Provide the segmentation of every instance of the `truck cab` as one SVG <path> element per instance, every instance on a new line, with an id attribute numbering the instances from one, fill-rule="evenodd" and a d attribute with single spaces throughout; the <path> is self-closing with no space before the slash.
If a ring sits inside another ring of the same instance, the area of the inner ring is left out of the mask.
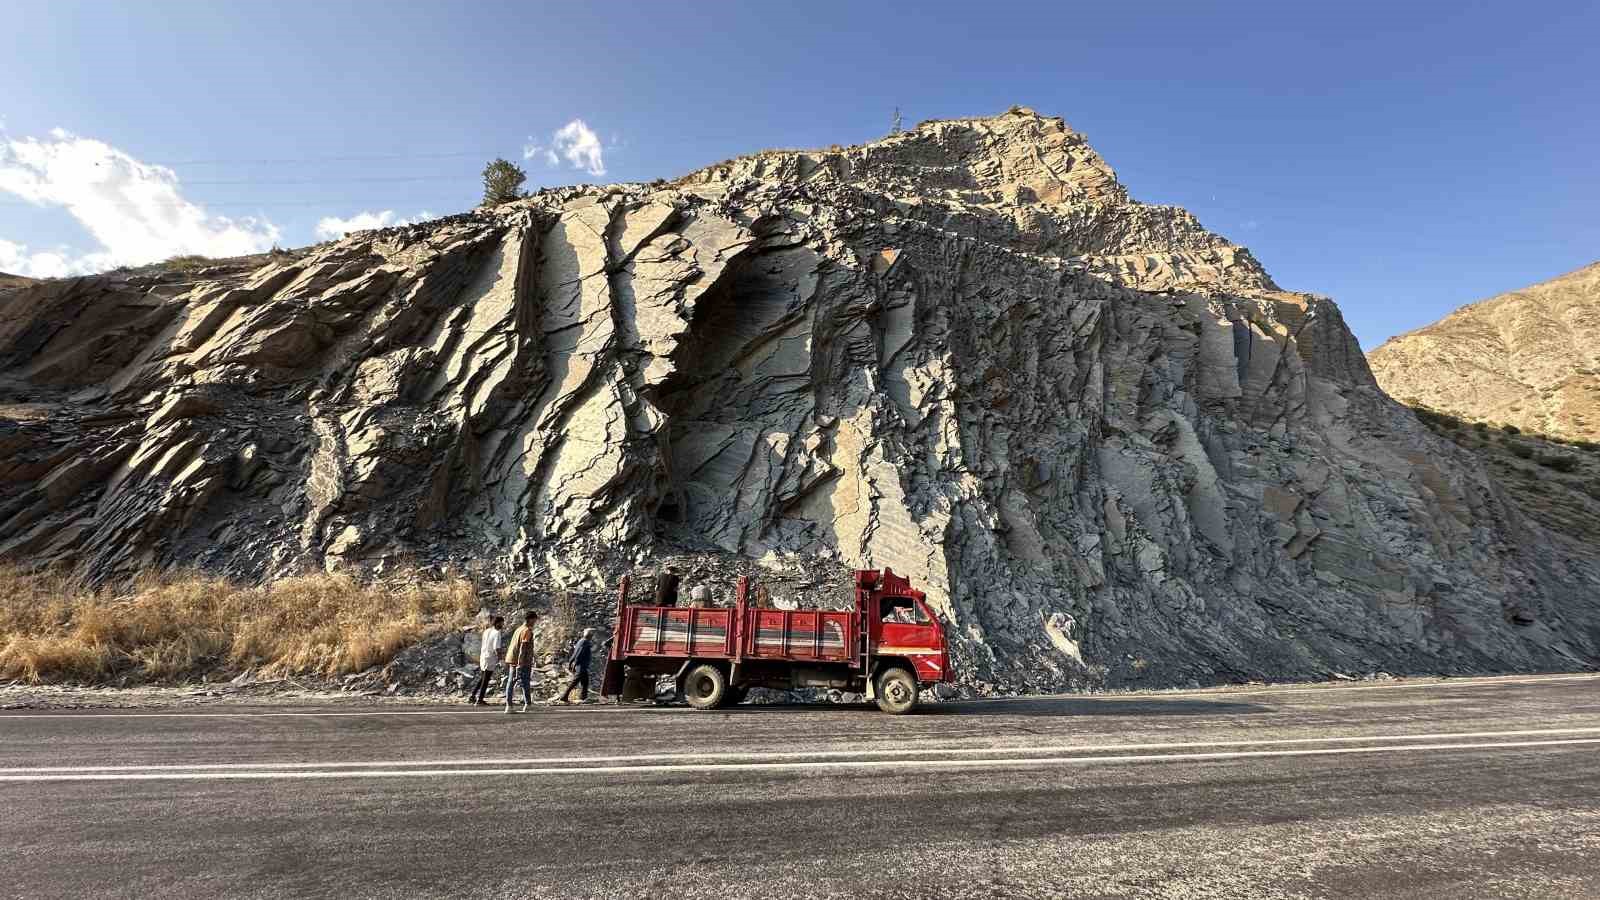
<path id="1" fill-rule="evenodd" d="M 876 675 L 891 665 L 900 665 L 911 673 L 919 685 L 953 680 L 947 643 L 940 620 L 927 604 L 925 593 L 912 588 L 909 580 L 886 570 L 858 570 L 855 574 L 859 604 L 866 624 L 867 650 L 865 657 L 872 670 L 868 675 Z M 876 679 L 869 676 L 868 683 L 875 683 Z"/>

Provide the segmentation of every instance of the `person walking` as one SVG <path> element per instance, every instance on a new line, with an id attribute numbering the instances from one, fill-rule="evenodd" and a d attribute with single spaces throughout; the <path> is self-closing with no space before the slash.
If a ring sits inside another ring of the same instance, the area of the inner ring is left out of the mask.
<path id="1" fill-rule="evenodd" d="M 655 605 L 671 607 L 676 605 L 678 601 L 678 590 L 681 580 L 677 567 L 668 565 L 657 576 L 655 586 Z"/>
<path id="2" fill-rule="evenodd" d="M 506 680 L 505 713 L 511 713 L 516 685 L 520 682 L 523 693 L 522 711 L 527 711 L 531 702 L 531 676 L 536 654 L 533 629 L 537 619 L 536 613 L 528 611 L 524 623 L 511 636 L 505 661 L 509 669 Z"/>
<path id="3" fill-rule="evenodd" d="M 483 631 L 480 644 L 480 672 L 471 696 L 471 702 L 475 705 L 486 705 L 486 694 L 492 679 L 499 669 L 504 623 L 504 617 L 494 616 L 489 627 Z"/>
<path id="4" fill-rule="evenodd" d="M 579 703 L 586 702 L 589 688 L 589 670 L 592 654 L 590 639 L 595 631 L 591 628 L 586 628 L 574 644 L 569 656 L 568 665 L 572 675 L 560 697 L 553 700 L 552 704 L 565 704 L 570 702 L 570 695 L 575 688 L 579 690 Z"/>

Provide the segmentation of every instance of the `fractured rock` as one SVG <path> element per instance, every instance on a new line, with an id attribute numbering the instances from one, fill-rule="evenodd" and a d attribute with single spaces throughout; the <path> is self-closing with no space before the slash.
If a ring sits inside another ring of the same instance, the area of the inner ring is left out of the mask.
<path id="1" fill-rule="evenodd" d="M 670 184 L 563 188 L 434 222 L 362 233 L 254 268 L 219 266 L 197 284 L 142 271 L 28 284 L 0 292 L 0 555 L 33 563 L 73 562 L 101 580 L 177 563 L 266 578 L 303 567 L 504 559 L 553 586 L 602 591 L 626 568 L 694 545 L 706 556 L 827 573 L 779 600 L 837 602 L 842 567 L 890 567 L 913 578 L 952 624 L 958 668 L 972 692 L 1322 676 L 1354 665 L 1426 672 L 1567 667 L 1600 657 L 1600 553 L 1520 514 L 1473 455 L 1431 432 L 1380 390 L 1332 300 L 1281 290 L 1250 255 L 1176 208 L 1137 203 L 1079 133 L 1020 108 L 993 118 L 933 122 L 858 148 L 760 153 L 696 172 Z"/>

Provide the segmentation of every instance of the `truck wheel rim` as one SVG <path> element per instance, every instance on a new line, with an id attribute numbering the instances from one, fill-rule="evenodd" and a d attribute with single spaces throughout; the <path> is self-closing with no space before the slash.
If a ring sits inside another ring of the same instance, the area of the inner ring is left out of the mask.
<path id="1" fill-rule="evenodd" d="M 901 704 L 907 701 L 908 692 L 904 684 L 897 679 L 891 681 L 887 691 L 890 701 L 896 704 Z"/>

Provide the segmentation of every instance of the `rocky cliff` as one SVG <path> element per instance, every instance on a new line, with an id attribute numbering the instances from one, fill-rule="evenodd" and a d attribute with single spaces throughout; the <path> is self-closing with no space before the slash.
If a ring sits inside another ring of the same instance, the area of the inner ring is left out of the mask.
<path id="1" fill-rule="evenodd" d="M 1572 439 L 1600 441 L 1600 262 L 1556 278 L 1463 307 L 1435 324 L 1392 338 L 1368 355 L 1380 385 L 1391 395 L 1471 420 L 1510 424 L 1526 431 Z"/>
<path id="2" fill-rule="evenodd" d="M 102 577 L 181 562 L 263 576 L 298 568 L 495 556 L 552 583 L 599 585 L 627 567 L 685 547 L 772 564 L 891 566 L 922 583 L 955 625 L 964 678 L 1010 689 L 1318 676 L 1333 670 L 1452 671 L 1588 666 L 1600 652 L 1600 572 L 1594 548 L 1545 531 L 1510 504 L 1471 453 L 1432 433 L 1379 389 L 1333 302 L 1279 289 L 1246 250 L 1206 231 L 1184 210 L 1132 201 L 1107 164 L 1062 121 L 1019 108 L 995 118 L 932 122 L 862 147 L 755 154 L 666 183 L 553 189 L 504 206 L 399 229 L 361 233 L 308 252 L 184 273 L 109 274 L 0 292 L 0 554 L 25 560 L 80 562 Z"/>

